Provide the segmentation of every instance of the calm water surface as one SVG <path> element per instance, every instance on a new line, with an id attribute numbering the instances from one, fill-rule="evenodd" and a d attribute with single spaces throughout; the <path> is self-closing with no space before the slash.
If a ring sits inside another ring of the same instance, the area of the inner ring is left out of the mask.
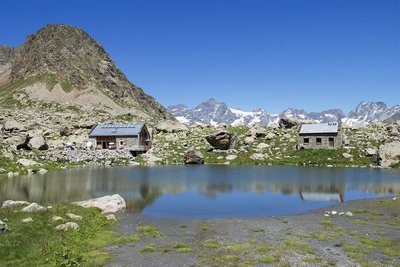
<path id="1" fill-rule="evenodd" d="M 48 204 L 69 202 L 118 193 L 127 201 L 127 210 L 153 217 L 180 218 L 213 218 L 250 217 L 299 214 L 345 201 L 366 198 L 373 198 L 400 194 L 400 170 L 365 169 L 359 168 L 331 168 L 272 166 L 204 166 L 124 167 L 71 169 L 52 172 L 45 175 L 22 176 L 11 178 L 0 176 L 0 202 L 8 199 L 25 200 Z"/>

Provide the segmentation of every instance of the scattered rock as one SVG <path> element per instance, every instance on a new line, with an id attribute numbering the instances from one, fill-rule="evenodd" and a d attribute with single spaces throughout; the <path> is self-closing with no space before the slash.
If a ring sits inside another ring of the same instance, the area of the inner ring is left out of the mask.
<path id="1" fill-rule="evenodd" d="M 271 140 L 275 138 L 276 136 L 274 133 L 270 132 L 265 136 L 266 141 L 267 140 Z"/>
<path id="2" fill-rule="evenodd" d="M 0 168 L 0 173 L 5 173 L 7 171 L 3 168 Z"/>
<path id="3" fill-rule="evenodd" d="M 251 158 L 249 159 L 256 160 L 264 160 L 265 158 L 264 154 L 259 153 L 255 153 L 249 157 Z"/>
<path id="4" fill-rule="evenodd" d="M 338 212 L 334 210 L 330 213 L 333 215 L 336 215 Z"/>
<path id="5" fill-rule="evenodd" d="M 395 200 L 393 201 L 398 200 L 400 199 L 399 197 L 393 197 L 392 200 Z"/>
<path id="6" fill-rule="evenodd" d="M 82 216 L 76 215 L 71 213 L 67 213 L 66 216 L 73 220 L 82 220 L 83 219 Z"/>
<path id="7" fill-rule="evenodd" d="M 228 161 L 233 160 L 237 158 L 237 155 L 228 155 L 226 158 L 226 160 L 230 160 Z"/>
<path id="8" fill-rule="evenodd" d="M 114 214 L 110 214 L 106 216 L 106 219 L 109 221 L 117 221 L 117 220 Z"/>
<path id="9" fill-rule="evenodd" d="M 8 227 L 6 223 L 0 220 L 0 233 L 4 232 L 8 230 Z"/>
<path id="10" fill-rule="evenodd" d="M 394 141 L 380 146 L 379 149 L 378 156 L 379 154 L 379 165 L 385 168 L 389 167 L 394 164 L 400 163 L 400 141 Z"/>
<path id="11" fill-rule="evenodd" d="M 9 178 L 13 177 L 14 175 L 14 173 L 12 172 L 8 172 L 7 175 Z"/>
<path id="12" fill-rule="evenodd" d="M 345 212 L 339 212 L 338 216 L 339 215 L 340 216 L 345 215 Z"/>
<path id="13" fill-rule="evenodd" d="M 60 221 L 64 220 L 62 217 L 58 216 L 53 216 L 52 219 L 54 221 Z"/>
<path id="14" fill-rule="evenodd" d="M 342 156 L 345 158 L 352 158 L 353 156 L 351 154 L 347 153 L 343 153 Z"/>
<path id="15" fill-rule="evenodd" d="M 282 128 L 288 129 L 298 126 L 298 123 L 288 118 L 283 118 L 279 120 L 279 126 Z"/>
<path id="16" fill-rule="evenodd" d="M 15 131 L 20 131 L 25 130 L 25 126 L 13 119 L 5 121 L 5 122 L 3 127 L 4 131 L 14 132 Z"/>
<path id="17" fill-rule="evenodd" d="M 56 227 L 57 230 L 61 230 L 66 231 L 70 229 L 75 230 L 79 228 L 79 225 L 77 223 L 73 222 L 68 222 L 64 224 L 61 224 L 57 226 Z"/>
<path id="18" fill-rule="evenodd" d="M 267 130 L 263 127 L 259 126 L 261 125 L 255 124 L 257 125 L 252 126 L 247 133 L 248 136 L 257 137 L 255 138 L 265 137 L 267 134 Z"/>
<path id="19" fill-rule="evenodd" d="M 253 136 L 247 136 L 249 137 L 245 137 L 244 142 L 244 143 L 248 145 L 252 145 L 253 144 L 255 140 Z"/>
<path id="20" fill-rule="evenodd" d="M 83 207 L 94 207 L 99 208 L 102 212 L 103 213 L 113 213 L 117 212 L 126 208 L 126 203 L 124 199 L 119 195 L 117 194 L 113 194 L 115 195 L 110 195 L 98 198 L 91 199 L 72 203 Z"/>
<path id="21" fill-rule="evenodd" d="M 207 142 L 211 145 L 216 149 L 224 150 L 233 149 L 236 145 L 237 141 L 237 137 L 232 133 L 225 131 L 220 131 L 220 132 L 210 135 L 206 137 Z"/>
<path id="22" fill-rule="evenodd" d="M 23 212 L 35 212 L 46 211 L 47 209 L 45 207 L 41 206 L 36 203 L 31 203 L 31 204 L 21 210 Z"/>
<path id="23" fill-rule="evenodd" d="M 23 219 L 20 221 L 24 223 L 32 222 L 34 220 L 30 217 L 27 218 Z"/>
<path id="24" fill-rule="evenodd" d="M 19 201 L 7 200 L 5 201 L 4 201 L 1 208 L 12 208 L 24 205 L 29 205 L 30 203 L 26 201 Z"/>
<path id="25" fill-rule="evenodd" d="M 17 161 L 18 164 L 28 167 L 29 166 L 41 165 L 35 161 L 27 159 L 20 159 L 18 160 Z"/>
<path id="26" fill-rule="evenodd" d="M 167 120 L 162 122 L 155 127 L 155 129 L 157 132 L 170 133 L 180 132 L 184 131 L 188 131 L 189 129 L 187 126 L 177 121 L 176 121 Z"/>
<path id="27" fill-rule="evenodd" d="M 194 149 L 190 149 L 185 153 L 184 158 L 185 165 L 186 164 L 204 164 L 204 157 L 201 152 Z"/>
<path id="28" fill-rule="evenodd" d="M 265 143 L 261 143 L 257 145 L 257 148 L 260 149 L 270 148 L 270 145 L 269 145 Z"/>
<path id="29" fill-rule="evenodd" d="M 371 157 L 375 155 L 376 155 L 376 149 L 372 148 L 366 148 L 365 154 L 367 157 Z"/>
<path id="30" fill-rule="evenodd" d="M 47 173 L 48 171 L 45 169 L 41 169 L 37 172 L 42 175 L 43 175 Z"/>
<path id="31" fill-rule="evenodd" d="M 70 136 L 72 133 L 71 127 L 70 129 L 68 126 L 64 126 L 60 128 L 60 135 L 63 136 Z"/>
<path id="32" fill-rule="evenodd" d="M 344 215 L 351 217 L 353 216 L 353 213 L 349 211 L 348 211 L 344 213 L 346 214 Z"/>

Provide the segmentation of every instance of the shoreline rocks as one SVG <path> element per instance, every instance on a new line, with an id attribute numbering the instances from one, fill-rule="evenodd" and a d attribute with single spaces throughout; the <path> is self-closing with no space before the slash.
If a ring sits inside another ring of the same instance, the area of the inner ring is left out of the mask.
<path id="1" fill-rule="evenodd" d="M 113 213 L 118 212 L 126 208 L 126 203 L 124 199 L 118 194 L 113 194 L 115 195 L 110 195 L 97 198 L 95 198 L 83 201 L 73 202 L 72 204 L 78 205 L 86 208 L 90 207 L 94 207 L 100 209 L 102 213 Z"/>

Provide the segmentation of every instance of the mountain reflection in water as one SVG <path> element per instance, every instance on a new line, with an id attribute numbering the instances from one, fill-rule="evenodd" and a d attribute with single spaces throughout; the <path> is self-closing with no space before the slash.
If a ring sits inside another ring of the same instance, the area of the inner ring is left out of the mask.
<path id="1" fill-rule="evenodd" d="M 205 166 L 124 167 L 72 169 L 52 172 L 45 175 L 21 176 L 11 178 L 0 176 L 0 200 L 25 200 L 41 203 L 63 203 L 92 198 L 110 194 L 119 193 L 127 202 L 128 210 L 134 212 L 145 212 L 152 216 L 185 216 L 185 213 L 199 215 L 210 210 L 224 217 L 224 211 L 228 217 L 236 212 L 240 218 L 240 213 L 253 209 L 247 216 L 255 216 L 260 209 L 260 215 L 280 215 L 278 208 L 289 213 L 298 213 L 348 200 L 389 195 L 400 193 L 400 171 L 396 170 L 341 168 L 292 167 L 282 166 L 277 167 L 265 166 Z M 318 204 L 308 204 L 313 201 Z M 293 212 L 289 211 L 292 205 Z"/>

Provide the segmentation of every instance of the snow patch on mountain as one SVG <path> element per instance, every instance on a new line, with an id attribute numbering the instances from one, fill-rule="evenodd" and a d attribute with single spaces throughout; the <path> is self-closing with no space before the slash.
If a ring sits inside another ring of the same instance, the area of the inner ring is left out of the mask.
<path id="1" fill-rule="evenodd" d="M 307 122 L 324 123 L 341 121 L 343 125 L 354 127 L 360 127 L 370 123 L 382 121 L 400 112 L 400 106 L 397 105 L 390 108 L 381 102 L 362 102 L 353 110 L 347 116 L 341 109 L 332 109 L 320 112 L 312 112 L 308 113 L 302 109 L 289 108 L 278 114 L 271 114 L 262 109 L 256 109 L 252 111 L 244 111 L 240 109 L 228 107 L 225 103 L 212 99 L 206 101 L 191 109 L 186 106 L 181 104 L 168 107 L 167 110 L 174 115 L 176 119 L 182 123 L 190 125 L 195 124 L 211 125 L 216 126 L 223 124 L 234 126 L 260 124 L 260 125 L 269 126 L 277 125 L 281 118 L 287 118 L 302 122 Z"/>

